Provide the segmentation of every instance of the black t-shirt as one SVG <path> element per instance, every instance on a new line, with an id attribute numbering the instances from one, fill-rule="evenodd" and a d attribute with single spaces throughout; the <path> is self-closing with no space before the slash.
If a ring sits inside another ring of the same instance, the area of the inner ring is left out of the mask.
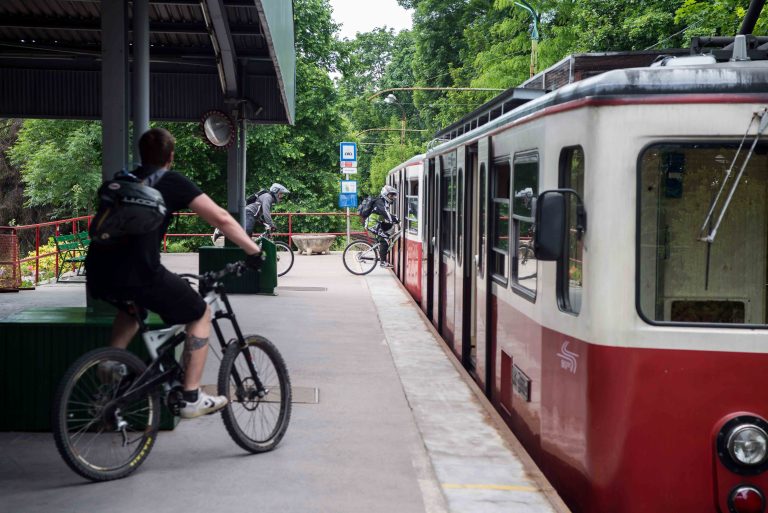
<path id="1" fill-rule="evenodd" d="M 192 200 L 203 193 L 196 184 L 181 174 L 173 171 L 167 171 L 154 186 L 162 194 L 167 210 L 165 220 L 157 230 L 149 234 L 126 236 L 122 240 L 111 245 L 91 244 L 85 263 L 87 279 L 90 285 L 100 288 L 107 284 L 113 286 L 140 286 L 151 282 L 160 270 L 160 251 L 163 238 L 172 219 L 172 214 L 188 207 Z M 142 180 L 156 169 L 140 167 L 134 171 L 135 175 Z"/>

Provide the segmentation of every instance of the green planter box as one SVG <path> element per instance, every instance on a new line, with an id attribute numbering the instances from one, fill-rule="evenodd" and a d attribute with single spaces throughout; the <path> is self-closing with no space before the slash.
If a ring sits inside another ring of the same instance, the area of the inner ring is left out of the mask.
<path id="1" fill-rule="evenodd" d="M 270 240 L 261 239 L 262 248 L 266 254 L 266 259 L 259 273 L 249 270 L 240 276 L 229 275 L 223 281 L 227 293 L 273 294 L 277 284 L 276 253 L 275 246 Z M 226 264 L 244 260 L 246 256 L 242 249 L 228 245 L 223 247 L 204 246 L 199 248 L 199 270 L 201 274 L 210 271 L 218 271 L 224 268 Z"/>
<path id="2" fill-rule="evenodd" d="M 58 307 L 54 308 L 33 308 L 13 315 L 0 321 L 0 397 L 4 398 L 4 410 L 0 418 L 0 431 L 50 431 L 51 402 L 66 369 L 81 355 L 93 349 L 106 346 L 110 339 L 113 316 L 110 312 L 94 313 L 83 307 Z M 138 334 L 128 348 L 146 361 L 149 357 L 142 339 Z M 161 413 L 161 429 L 173 429 L 179 421 L 163 406 Z M 154 313 L 148 318 L 148 326 L 152 329 L 163 327 L 164 323 Z"/>

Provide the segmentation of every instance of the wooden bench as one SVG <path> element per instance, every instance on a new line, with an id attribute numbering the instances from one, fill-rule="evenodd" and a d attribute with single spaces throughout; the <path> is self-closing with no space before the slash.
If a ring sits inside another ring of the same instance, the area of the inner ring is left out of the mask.
<path id="1" fill-rule="evenodd" d="M 56 282 L 61 281 L 63 268 L 67 265 L 70 265 L 76 276 L 84 276 L 84 265 L 90 240 L 89 236 L 87 232 L 81 232 L 79 233 L 54 236 L 54 240 L 59 254 L 59 268 L 57 269 Z"/>

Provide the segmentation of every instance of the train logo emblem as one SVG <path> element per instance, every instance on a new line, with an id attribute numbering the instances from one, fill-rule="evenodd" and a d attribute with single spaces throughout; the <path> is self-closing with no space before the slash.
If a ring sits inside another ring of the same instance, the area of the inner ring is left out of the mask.
<path id="1" fill-rule="evenodd" d="M 562 369 L 567 370 L 574 374 L 576 373 L 577 367 L 577 359 L 579 355 L 573 352 L 568 350 L 569 341 L 564 341 L 561 347 L 561 352 L 557 353 L 557 355 L 561 360 L 560 364 Z"/>

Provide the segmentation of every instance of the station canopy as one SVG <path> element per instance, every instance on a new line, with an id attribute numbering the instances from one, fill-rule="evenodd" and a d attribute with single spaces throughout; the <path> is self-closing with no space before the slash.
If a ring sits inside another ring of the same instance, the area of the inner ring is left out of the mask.
<path id="1" fill-rule="evenodd" d="M 295 107 L 295 58 L 292 1 L 285 0 L 150 0 L 148 5 L 150 40 L 150 119 L 169 121 L 198 121 L 204 112 L 214 109 L 225 110 L 232 102 L 225 101 L 224 80 L 235 81 L 238 99 L 247 101 L 253 107 L 245 110 L 249 121 L 257 123 L 293 123 Z M 1 0 L 0 5 L 0 117 L 27 118 L 101 119 L 102 2 L 96 0 Z M 126 17 L 130 50 L 133 3 L 128 1 Z"/>

